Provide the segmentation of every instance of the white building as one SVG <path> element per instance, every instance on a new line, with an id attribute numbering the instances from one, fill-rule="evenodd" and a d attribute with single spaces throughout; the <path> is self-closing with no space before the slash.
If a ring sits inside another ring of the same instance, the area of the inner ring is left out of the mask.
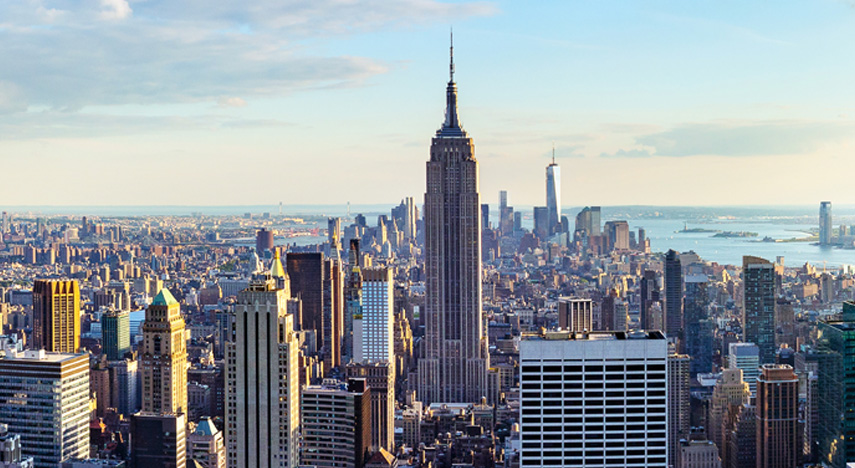
<path id="1" fill-rule="evenodd" d="M 521 467 L 548 466 L 577 467 L 667 467 L 667 341 L 661 332 L 613 332 L 575 333 L 566 331 L 524 335 L 520 343 L 521 379 Z"/>
<path id="2" fill-rule="evenodd" d="M 287 313 L 287 292 L 276 288 L 276 281 L 271 277 L 251 281 L 248 288 L 238 294 L 235 306 L 234 329 L 235 342 L 226 344 L 226 422 L 225 426 L 228 466 L 238 468 L 296 467 L 299 463 L 299 400 L 298 341 L 293 329 L 293 316 Z"/>
<path id="3" fill-rule="evenodd" d="M 376 363 L 385 362 L 394 363 L 394 297 L 392 271 L 388 268 L 367 268 L 362 270 L 363 277 L 362 290 L 362 315 L 354 318 L 354 363 Z"/>
<path id="4" fill-rule="evenodd" d="M 188 461 L 195 461 L 205 468 L 226 468 L 225 446 L 222 432 L 218 430 L 209 417 L 203 417 L 192 433 L 187 437 L 187 457 Z"/>
<path id="5" fill-rule="evenodd" d="M 43 350 L 19 352 L 7 347 L 5 358 L 0 359 L 0 423 L 7 425 L 9 433 L 20 435 L 21 451 L 25 457 L 32 456 L 37 466 L 58 466 L 61 461 L 71 458 L 87 458 L 89 454 L 89 354 L 50 353 Z"/>

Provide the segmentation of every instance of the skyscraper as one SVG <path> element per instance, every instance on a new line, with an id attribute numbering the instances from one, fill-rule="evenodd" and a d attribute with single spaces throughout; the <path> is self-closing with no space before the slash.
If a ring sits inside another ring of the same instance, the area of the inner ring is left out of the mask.
<path id="1" fill-rule="evenodd" d="M 533 208 L 534 228 L 534 232 L 540 240 L 544 240 L 551 236 L 549 226 L 549 212 L 547 207 L 541 206 L 537 206 Z"/>
<path id="2" fill-rule="evenodd" d="M 668 359 L 668 451 L 669 466 L 677 466 L 680 452 L 680 440 L 689 438 L 690 426 L 690 387 L 689 366 L 691 359 L 688 355 L 680 354 L 669 354 Z"/>
<path id="3" fill-rule="evenodd" d="M 263 229 L 258 230 L 256 236 L 256 252 L 261 256 L 265 251 L 272 250 L 274 246 L 274 235 L 272 231 L 269 231 L 265 228 L 261 228 Z"/>
<path id="4" fill-rule="evenodd" d="M 424 403 L 443 402 L 475 402 L 487 394 L 487 372 L 489 360 L 481 306 L 481 241 L 479 181 L 479 171 L 472 140 L 461 126 L 457 115 L 457 91 L 453 76 L 453 46 L 449 80 L 446 93 L 447 104 L 444 122 L 432 140 L 430 159 L 427 163 L 427 187 L 425 202 L 426 335 L 425 357 L 419 362 L 417 395 Z"/>
<path id="5" fill-rule="evenodd" d="M 229 467 L 293 468 L 299 465 L 298 441 L 299 435 L 299 344 L 293 329 L 293 316 L 287 312 L 286 290 L 278 288 L 273 277 L 262 277 L 251 282 L 249 287 L 239 293 L 235 304 L 234 341 L 227 344 L 226 389 L 226 423 L 225 427 L 228 462 Z"/>
<path id="6" fill-rule="evenodd" d="M 355 320 L 362 320 L 362 311 L 363 295 L 362 288 L 363 280 L 362 271 L 360 265 L 360 243 L 359 239 L 351 239 L 348 253 L 349 257 L 349 273 L 346 280 L 345 287 L 344 335 L 343 354 L 344 362 L 348 362 L 354 357 L 354 326 Z"/>
<path id="7" fill-rule="evenodd" d="M 832 244 L 832 233 L 833 229 L 832 224 L 832 205 L 830 201 L 824 201 L 820 203 L 819 220 L 819 239 L 820 245 L 826 246 Z"/>
<path id="8" fill-rule="evenodd" d="M 559 327 L 564 330 L 569 331 L 591 331 L 594 329 L 592 316 L 593 310 L 593 304 L 591 299 L 587 299 L 575 297 L 560 297 L 558 305 Z M 611 331 L 611 327 L 605 329 Z"/>
<path id="9" fill-rule="evenodd" d="M 753 343 L 730 343 L 728 351 L 728 367 L 732 369 L 738 369 L 742 370 L 744 381 L 748 383 L 752 398 L 756 394 L 756 380 L 760 373 L 760 367 L 761 361 L 759 348 Z"/>
<path id="10" fill-rule="evenodd" d="M 776 276 L 774 264 L 762 258 L 749 256 L 743 256 L 743 317 L 744 341 L 754 343 L 760 348 L 760 364 L 774 363 L 776 350 L 775 339 Z"/>
<path id="11" fill-rule="evenodd" d="M 645 270 L 642 276 L 639 293 L 640 293 L 639 304 L 639 323 L 642 330 L 650 329 L 650 318 L 648 315 L 648 309 L 651 304 L 660 300 L 660 292 L 656 276 L 656 272 L 652 270 Z"/>
<path id="12" fill-rule="evenodd" d="M 664 276 L 665 296 L 665 314 L 666 336 L 675 343 L 682 340 L 683 332 L 683 277 L 680 258 L 678 253 L 673 250 L 669 250 L 665 257 L 664 266 L 665 272 Z M 677 349 L 683 349 L 683 345 L 681 342 Z"/>
<path id="13" fill-rule="evenodd" d="M 139 413 L 132 416 L 130 423 L 131 451 L 131 467 L 186 468 L 186 415 L 182 413 L 178 414 Z"/>
<path id="14" fill-rule="evenodd" d="M 690 365 L 692 377 L 699 373 L 707 373 L 712 371 L 713 340 L 714 324 L 710 319 L 708 310 L 710 302 L 707 291 L 708 277 L 704 275 L 690 275 L 685 278 L 684 320 L 684 351 L 693 358 Z"/>
<path id="15" fill-rule="evenodd" d="M 160 291 L 146 311 L 146 318 L 142 325 L 143 339 L 140 356 L 142 379 L 142 413 L 158 415 L 171 415 L 187 413 L 187 354 L 185 336 L 185 323 L 182 317 L 179 303 L 165 287 Z"/>
<path id="16" fill-rule="evenodd" d="M 289 277 L 291 295 L 302 300 L 302 317 L 295 317 L 298 321 L 300 330 L 315 330 L 317 343 L 323 343 L 324 333 L 323 311 L 324 285 L 324 262 L 322 253 L 295 253 L 289 252 L 286 257 L 287 271 Z"/>
<path id="17" fill-rule="evenodd" d="M 108 360 L 113 361 L 123 359 L 125 354 L 130 351 L 130 329 L 129 312 L 125 311 L 116 311 L 112 310 L 102 314 L 102 344 L 103 352 L 106 356 Z"/>
<path id="18" fill-rule="evenodd" d="M 78 350 L 81 330 L 80 319 L 80 294 L 79 285 L 76 280 L 57 280 L 35 279 L 33 289 L 33 349 L 44 349 L 49 352 L 74 353 Z"/>
<path id="19" fill-rule="evenodd" d="M 722 460 L 727 460 L 732 432 L 735 426 L 738 414 L 743 405 L 750 401 L 750 390 L 748 385 L 743 379 L 742 370 L 738 368 L 728 368 L 723 370 L 721 377 L 715 384 L 709 406 L 709 414 L 707 424 L 707 428 L 709 436 L 719 449 Z"/>
<path id="20" fill-rule="evenodd" d="M 667 467 L 667 344 L 663 333 L 657 332 L 594 332 L 590 333 L 550 332 L 522 336 L 520 343 L 521 432 L 522 444 L 520 467 L 560 466 L 565 467 Z"/>
<path id="21" fill-rule="evenodd" d="M 309 386 L 304 388 L 300 401 L 301 405 L 302 429 L 301 464 L 318 468 L 362 467 L 365 461 L 364 455 L 370 444 L 370 390 L 364 379 L 349 379 L 347 384 L 329 384 L 321 386 Z"/>
<path id="22" fill-rule="evenodd" d="M 799 427 L 799 380 L 790 365 L 763 364 L 757 384 L 756 409 L 757 423 L 756 430 L 757 468 L 795 467 L 799 463 L 802 449 Z"/>
<path id="23" fill-rule="evenodd" d="M 53 353 L 42 350 L 33 350 L 22 352 L 6 349 L 6 355 L 0 361 L 0 423 L 7 425 L 10 432 L 20 435 L 22 453 L 35 459 L 36 467 L 55 467 L 68 458 L 87 458 L 89 454 L 89 393 L 90 387 L 88 354 Z"/>
<path id="24" fill-rule="evenodd" d="M 394 347 L 393 338 L 394 316 L 394 295 L 392 277 L 392 271 L 388 268 L 371 268 L 363 270 L 362 297 L 362 313 L 360 318 L 354 318 L 354 362 L 361 363 L 394 362 Z"/>
<path id="25" fill-rule="evenodd" d="M 559 231 L 559 226 L 561 222 L 560 180 L 560 168 L 555 162 L 554 147 L 552 161 L 546 168 L 546 205 L 548 212 L 548 225 L 549 233 L 553 234 Z"/>

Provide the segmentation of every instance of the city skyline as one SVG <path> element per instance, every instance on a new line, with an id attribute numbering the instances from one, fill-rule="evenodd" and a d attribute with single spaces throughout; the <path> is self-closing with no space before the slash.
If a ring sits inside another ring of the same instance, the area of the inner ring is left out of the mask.
<path id="1" fill-rule="evenodd" d="M 141 198 L 126 182 L 147 181 L 146 201 L 152 204 L 217 204 L 382 202 L 388 193 L 417 196 L 426 135 L 441 121 L 435 83 L 442 75 L 447 29 L 453 24 L 458 38 L 458 79 L 466 97 L 461 103 L 468 128 L 478 135 L 485 195 L 506 188 L 517 205 L 541 205 L 543 171 L 555 140 L 557 162 L 566 169 L 561 195 L 565 206 L 643 204 L 657 205 L 690 204 L 810 204 L 819 199 L 844 200 L 845 151 L 851 146 L 851 65 L 839 60 L 854 30 L 855 10 L 844 1 L 822 1 L 810 5 L 780 4 L 771 16 L 761 5 L 620 5 L 542 3 L 531 9 L 508 2 L 398 2 L 389 7 L 368 1 L 342 5 L 263 4 L 250 8 L 214 4 L 198 11 L 157 2 L 100 1 L 1 5 L 3 41 L 0 49 L 17 68 L 0 70 L 0 148 L 7 169 L 21 176 L 0 188 L 0 198 L 11 204 L 138 204 Z M 320 192 L 306 175 L 323 172 L 326 185 L 345 188 L 356 174 L 365 185 Z M 68 183 L 67 173 L 98 180 L 98 184 Z M 32 194 L 25 181 L 39 177 L 40 192 Z M 599 181 L 608 174 L 614 189 L 603 191 Z M 751 193 L 721 189 L 751 184 Z M 615 73 L 615 62 L 630 68 Z M 822 168 L 840 167 L 839 176 Z"/>

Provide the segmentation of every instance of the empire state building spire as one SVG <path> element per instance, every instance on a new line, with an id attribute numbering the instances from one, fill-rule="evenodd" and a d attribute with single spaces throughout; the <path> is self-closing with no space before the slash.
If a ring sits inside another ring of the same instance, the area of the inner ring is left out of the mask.
<path id="1" fill-rule="evenodd" d="M 455 70 L 453 56 L 453 31 L 451 35 L 450 52 L 450 63 L 449 68 L 450 78 L 447 86 L 446 97 L 447 104 L 446 106 L 445 119 L 442 126 L 437 132 L 437 137 L 465 137 L 466 134 L 461 125 L 459 120 L 457 106 L 457 88 L 454 79 L 454 72 Z"/>

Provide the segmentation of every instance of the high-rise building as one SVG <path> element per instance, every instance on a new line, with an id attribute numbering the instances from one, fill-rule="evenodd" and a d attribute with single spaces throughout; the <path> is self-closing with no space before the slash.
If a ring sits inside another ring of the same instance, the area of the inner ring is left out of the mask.
<path id="1" fill-rule="evenodd" d="M 561 222 L 561 206 L 560 191 L 561 187 L 560 178 L 560 167 L 556 164 L 554 154 L 554 147 L 552 162 L 546 167 L 546 205 L 548 212 L 548 228 L 550 235 L 560 231 L 559 226 Z"/>
<path id="2" fill-rule="evenodd" d="M 774 363 L 776 350 L 775 339 L 776 276 L 774 264 L 762 258 L 749 256 L 743 256 L 743 319 L 744 341 L 754 343 L 760 348 L 760 363 Z"/>
<path id="3" fill-rule="evenodd" d="M 566 331 L 593 331 L 593 304 L 591 299 L 587 299 L 574 297 L 560 297 L 558 303 L 558 308 L 559 328 Z"/>
<path id="4" fill-rule="evenodd" d="M 824 246 L 831 245 L 832 241 L 833 228 L 832 221 L 832 205 L 830 201 L 824 201 L 820 203 L 819 220 L 819 239 L 820 245 Z"/>
<path id="5" fill-rule="evenodd" d="M 314 330 L 319 344 L 324 342 L 324 307 L 323 303 L 324 295 L 324 262 L 322 253 L 297 253 L 289 252 L 286 257 L 286 267 L 290 282 L 291 296 L 301 299 L 302 303 L 302 317 L 295 317 L 299 323 L 299 329 L 306 331 Z"/>
<path id="6" fill-rule="evenodd" d="M 225 432 L 229 467 L 236 468 L 262 467 L 292 468 L 299 465 L 299 343 L 293 328 L 293 316 L 287 312 L 287 298 L 285 289 L 277 288 L 274 278 L 264 276 L 253 280 L 248 288 L 238 294 L 234 310 L 234 341 L 227 344 L 226 389 L 226 419 Z"/>
<path id="7" fill-rule="evenodd" d="M 534 233 L 539 239 L 544 240 L 551 236 L 549 226 L 549 212 L 547 207 L 541 206 L 536 206 L 533 208 L 534 228 Z"/>
<path id="8" fill-rule="evenodd" d="M 223 438 L 223 434 L 213 423 L 209 417 L 202 417 L 195 429 L 187 438 L 187 460 L 196 462 L 204 468 L 226 468 L 226 462 L 225 447 Z"/>
<path id="9" fill-rule="evenodd" d="M 855 460 L 855 414 L 852 410 L 855 406 L 855 302 L 843 302 L 842 313 L 839 320 L 830 320 L 819 323 L 819 338 L 815 357 L 817 361 L 818 371 L 817 391 L 815 396 L 817 408 L 817 436 L 819 461 L 833 468 L 845 468 L 850 461 Z"/>
<path id="10" fill-rule="evenodd" d="M 689 367 L 691 359 L 688 355 L 678 354 L 669 354 L 668 361 L 668 456 L 670 466 L 677 466 L 681 452 L 680 441 L 689 438 L 690 432 L 690 386 Z"/>
<path id="11" fill-rule="evenodd" d="M 370 390 L 365 380 L 359 379 L 351 379 L 346 383 L 330 383 L 320 386 L 309 386 L 304 388 L 300 399 L 302 423 L 301 465 L 319 468 L 356 468 L 364 466 L 366 450 L 370 447 L 371 435 Z"/>
<path id="12" fill-rule="evenodd" d="M 790 365 L 764 364 L 758 379 L 756 401 L 756 425 L 757 468 L 796 467 L 800 462 L 802 448 L 799 421 L 799 380 Z"/>
<path id="13" fill-rule="evenodd" d="M 324 261 L 323 302 L 323 340 L 319 339 L 319 343 L 323 343 L 322 354 L 325 375 L 341 365 L 341 347 L 344 335 L 344 278 L 341 259 L 338 250 L 333 250 L 333 257 Z"/>
<path id="14" fill-rule="evenodd" d="M 369 268 L 362 271 L 362 316 L 354 318 L 354 363 L 374 363 L 383 362 L 394 363 L 394 344 L 393 339 L 394 317 L 394 287 L 391 268 Z"/>
<path id="15" fill-rule="evenodd" d="M 679 468 L 722 468 L 722 463 L 718 449 L 714 443 L 708 440 L 690 440 L 684 439 L 680 441 L 678 450 L 680 451 L 678 459 L 679 463 L 674 467 Z"/>
<path id="16" fill-rule="evenodd" d="M 447 102 L 445 120 L 432 140 L 430 159 L 427 163 L 427 188 L 424 207 L 425 226 L 426 319 L 425 354 L 419 363 L 417 397 L 425 403 L 442 402 L 476 402 L 487 394 L 488 347 L 484 329 L 481 290 L 481 231 L 479 211 L 480 202 L 478 162 L 475 158 L 473 142 L 460 124 L 457 112 L 457 89 L 453 78 L 454 66 L 451 60 L 451 76 L 446 93 Z"/>
<path id="17" fill-rule="evenodd" d="M 139 413 L 131 416 L 130 427 L 131 449 L 131 466 L 142 467 L 182 468 L 187 467 L 186 456 L 186 427 L 187 423 L 185 414 L 169 414 Z"/>
<path id="18" fill-rule="evenodd" d="M 759 347 L 752 343 L 743 343 L 730 343 L 728 349 L 728 367 L 732 369 L 738 369 L 742 370 L 743 380 L 748 383 L 752 398 L 756 395 L 756 380 L 760 373 L 760 366 L 761 364 Z"/>
<path id="19" fill-rule="evenodd" d="M 685 353 L 691 356 L 690 372 L 692 376 L 702 373 L 712 372 L 712 367 L 714 324 L 709 315 L 709 306 L 710 302 L 707 289 L 708 279 L 707 275 L 688 275 L 685 279 L 684 320 L 684 347 Z"/>
<path id="20" fill-rule="evenodd" d="M 130 351 L 130 314 L 126 311 L 118 311 L 112 310 L 103 314 L 101 319 L 102 329 L 102 344 L 103 352 L 109 361 L 114 361 L 124 359 L 124 355 Z"/>
<path id="21" fill-rule="evenodd" d="M 146 318 L 142 325 L 143 339 L 140 354 L 140 369 L 142 376 L 142 412 L 151 415 L 175 415 L 187 412 L 187 353 L 185 335 L 185 323 L 180 312 L 180 305 L 168 289 L 164 288 L 158 294 L 146 310 Z"/>
<path id="22" fill-rule="evenodd" d="M 260 256 L 266 251 L 273 250 L 274 244 L 274 233 L 271 231 L 269 231 L 265 228 L 261 228 L 263 229 L 258 230 L 256 236 L 256 251 Z"/>
<path id="23" fill-rule="evenodd" d="M 567 467 L 597 466 L 602 467 L 667 467 L 667 343 L 663 333 L 655 332 L 594 332 L 590 333 L 550 332 L 523 336 L 520 342 L 521 388 L 521 428 L 522 443 L 520 467 L 562 466 Z"/>
<path id="24" fill-rule="evenodd" d="M 346 375 L 348 379 L 365 379 L 370 391 L 370 398 L 371 438 L 370 443 L 372 451 L 383 449 L 394 452 L 395 444 L 395 366 L 388 362 L 377 362 L 375 363 L 351 363 L 346 368 Z"/>
<path id="25" fill-rule="evenodd" d="M 481 222 L 482 230 L 486 230 L 490 228 L 489 204 L 481 204 Z"/>
<path id="26" fill-rule="evenodd" d="M 680 258 L 679 254 L 673 250 L 669 250 L 666 254 L 664 264 L 665 314 L 666 336 L 673 342 L 682 341 L 683 331 L 683 277 Z M 683 344 L 681 342 L 677 349 L 684 349 Z"/>
<path id="27" fill-rule="evenodd" d="M 722 460 L 729 460 L 728 453 L 731 447 L 730 440 L 736 421 L 737 416 L 742 406 L 750 402 L 750 390 L 748 385 L 743 379 L 742 370 L 737 368 L 724 369 L 721 376 L 715 385 L 709 405 L 709 415 L 707 419 L 707 431 L 711 440 L 715 443 L 719 450 Z"/>
<path id="28" fill-rule="evenodd" d="M 630 246 L 629 241 L 629 226 L 627 221 L 619 220 L 621 221 L 610 221 L 606 222 L 604 227 L 605 233 L 608 237 L 608 245 L 610 250 L 629 250 Z"/>
<path id="29" fill-rule="evenodd" d="M 655 270 L 645 270 L 641 279 L 639 305 L 639 321 L 641 330 L 646 330 L 650 328 L 650 319 L 648 311 L 651 304 L 660 300 L 660 292 Z"/>
<path id="30" fill-rule="evenodd" d="M 346 278 L 345 291 L 344 332 L 344 341 L 342 353 L 344 362 L 349 362 L 353 359 L 354 353 L 354 326 L 355 320 L 361 320 L 363 314 L 362 310 L 363 296 L 362 288 L 363 280 L 360 262 L 360 239 L 351 239 L 348 253 L 349 257 L 349 273 Z"/>
<path id="31" fill-rule="evenodd" d="M 756 432 L 757 422 L 756 406 L 747 403 L 737 408 L 734 418 L 735 420 L 729 439 L 729 447 L 727 451 L 728 459 L 728 466 L 732 468 L 757 468 L 757 443 Z"/>
<path id="32" fill-rule="evenodd" d="M 74 353 L 78 350 L 81 330 L 80 319 L 80 294 L 79 285 L 76 280 L 51 280 L 35 279 L 33 287 L 33 344 L 32 348 L 61 353 Z"/>
<path id="33" fill-rule="evenodd" d="M 116 408 L 119 413 L 129 417 L 140 409 L 140 399 L 138 394 L 139 384 L 139 361 L 132 356 L 126 358 L 114 361 L 108 361 L 107 366 L 110 373 L 110 381 L 111 385 L 110 392 L 111 398 L 110 407 Z"/>
<path id="34" fill-rule="evenodd" d="M 341 224 L 341 218 L 337 217 L 328 217 L 327 241 L 331 248 L 341 248 L 340 244 L 342 239 Z"/>
<path id="35" fill-rule="evenodd" d="M 20 434 L 9 433 L 7 424 L 0 424 L 0 468 L 34 468 L 34 458 L 31 456 L 25 456 L 22 454 Z"/>
<path id="36" fill-rule="evenodd" d="M 0 423 L 5 424 L 10 432 L 20 436 L 22 456 L 34 457 L 36 467 L 56 467 L 64 460 L 71 458 L 89 458 L 90 383 L 88 354 L 55 353 L 36 350 L 19 352 L 7 347 L 5 356 L 0 361 Z"/>

